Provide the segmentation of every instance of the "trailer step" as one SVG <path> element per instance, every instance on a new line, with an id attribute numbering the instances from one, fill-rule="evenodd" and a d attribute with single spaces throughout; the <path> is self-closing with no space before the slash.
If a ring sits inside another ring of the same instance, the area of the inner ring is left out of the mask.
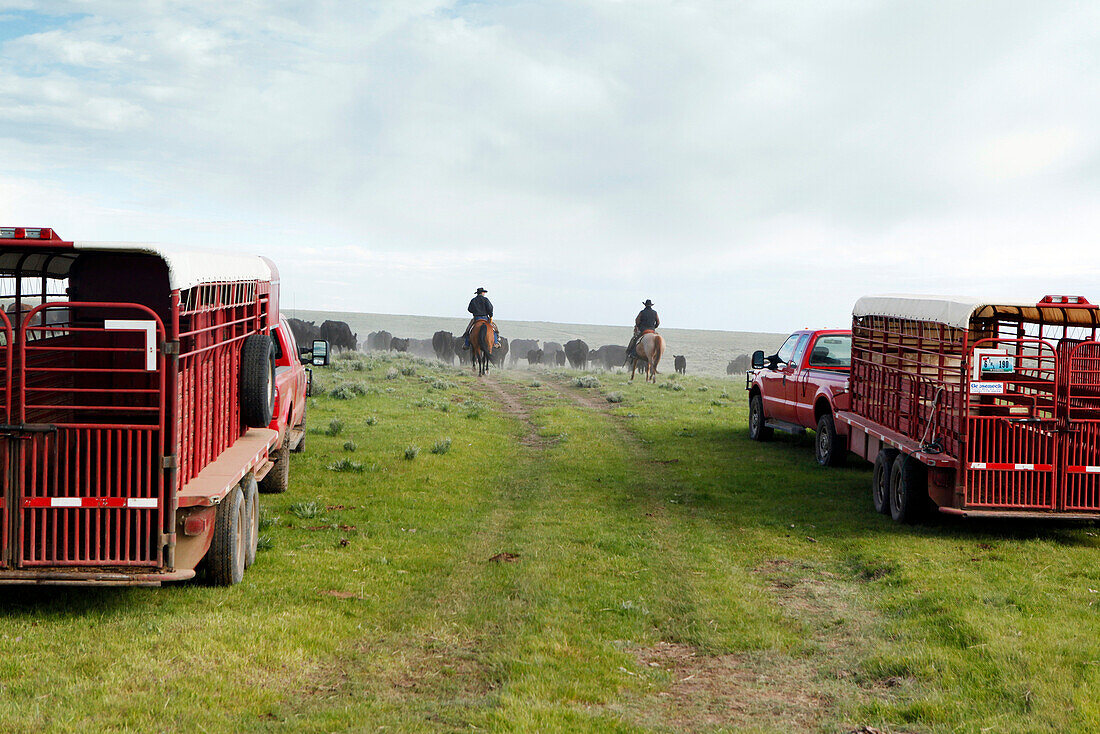
<path id="1" fill-rule="evenodd" d="M 768 419 L 765 424 L 769 428 L 794 435 L 801 435 L 805 433 L 805 428 L 797 424 L 775 419 Z"/>
<path id="2" fill-rule="evenodd" d="M 269 459 L 265 461 L 266 462 L 254 471 L 256 481 L 260 481 L 265 478 L 270 471 L 274 466 L 274 462 Z"/>
<path id="3" fill-rule="evenodd" d="M 296 450 L 305 437 L 305 430 L 300 428 L 290 428 L 289 448 L 293 451 Z"/>

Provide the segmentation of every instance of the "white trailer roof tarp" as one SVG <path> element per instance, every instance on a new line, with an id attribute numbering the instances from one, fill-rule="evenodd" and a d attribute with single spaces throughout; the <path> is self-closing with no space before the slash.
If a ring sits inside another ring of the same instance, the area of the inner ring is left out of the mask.
<path id="1" fill-rule="evenodd" d="M 142 253 L 159 256 L 167 265 L 171 290 L 184 290 L 203 283 L 246 281 L 270 281 L 272 277 L 271 269 L 262 257 L 180 249 L 153 243 L 73 241 L 73 248 L 78 251 L 108 251 Z"/>
<path id="2" fill-rule="evenodd" d="M 1049 324 L 1092 324 L 1096 319 L 1096 310 L 1091 308 L 1066 308 L 1055 305 L 1037 306 L 1039 298 L 977 298 L 970 296 L 940 295 L 889 294 L 862 297 L 854 304 L 853 317 L 877 315 L 920 321 L 939 323 L 958 328 L 968 329 L 972 318 L 1005 315 L 1019 316 L 1027 321 L 1042 321 Z"/>

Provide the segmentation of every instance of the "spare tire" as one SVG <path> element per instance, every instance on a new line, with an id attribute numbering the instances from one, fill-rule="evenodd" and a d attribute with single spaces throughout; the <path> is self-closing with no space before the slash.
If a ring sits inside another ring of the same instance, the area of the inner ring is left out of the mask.
<path id="1" fill-rule="evenodd" d="M 241 351 L 240 378 L 240 401 L 242 422 L 249 428 L 265 428 L 270 424 L 273 416 L 275 397 L 275 369 L 274 346 L 270 335 L 256 334 L 246 338 Z"/>

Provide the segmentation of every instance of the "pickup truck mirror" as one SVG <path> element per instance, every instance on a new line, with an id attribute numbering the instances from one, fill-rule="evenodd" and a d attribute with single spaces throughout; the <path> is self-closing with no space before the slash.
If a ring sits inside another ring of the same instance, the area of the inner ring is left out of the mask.
<path id="1" fill-rule="evenodd" d="M 762 369 L 764 366 L 764 359 L 765 359 L 763 350 L 757 350 L 752 353 L 751 362 L 751 367 L 754 369 Z"/>
<path id="2" fill-rule="evenodd" d="M 324 366 L 329 364 L 329 343 L 325 340 L 314 340 L 312 350 L 312 364 L 316 366 Z"/>

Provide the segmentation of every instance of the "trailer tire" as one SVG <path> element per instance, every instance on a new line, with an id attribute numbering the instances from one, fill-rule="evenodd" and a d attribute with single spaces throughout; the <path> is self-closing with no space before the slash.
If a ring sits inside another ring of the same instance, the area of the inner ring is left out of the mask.
<path id="1" fill-rule="evenodd" d="M 763 404 L 761 395 L 757 393 L 750 398 L 749 415 L 749 435 L 752 440 L 759 441 L 769 441 L 773 436 L 773 429 L 766 426 L 766 420 L 763 410 Z"/>
<path id="2" fill-rule="evenodd" d="M 241 352 L 240 375 L 240 388 L 241 420 L 248 428 L 266 428 L 272 421 L 275 399 L 275 369 L 274 346 L 270 335 L 255 334 L 246 338 Z"/>
<path id="3" fill-rule="evenodd" d="M 891 468 L 890 481 L 890 510 L 893 521 L 911 524 L 923 518 L 928 506 L 927 475 L 924 465 L 909 455 L 901 454 L 895 460 Z"/>
<path id="4" fill-rule="evenodd" d="M 244 501 L 239 487 L 233 487 L 216 509 L 215 517 L 214 532 L 207 558 L 210 582 L 216 586 L 230 586 L 240 582 L 244 575 L 247 526 L 245 516 Z"/>
<path id="5" fill-rule="evenodd" d="M 825 413 L 818 419 L 815 441 L 815 457 L 818 464 L 824 467 L 834 467 L 842 465 L 846 459 L 847 449 L 838 442 L 834 419 L 831 413 Z"/>
<path id="6" fill-rule="evenodd" d="M 260 491 L 266 494 L 275 494 L 284 493 L 289 487 L 290 452 L 289 447 L 289 427 L 285 431 L 281 448 L 273 453 L 274 465 L 268 473 L 260 482 Z"/>
<path id="7" fill-rule="evenodd" d="M 872 480 L 872 502 L 876 511 L 885 515 L 891 514 L 890 489 L 891 470 L 899 452 L 894 449 L 880 449 L 875 459 Z"/>
<path id="8" fill-rule="evenodd" d="M 259 504 L 258 489 L 254 474 L 249 473 L 241 483 L 243 494 L 243 500 L 246 512 L 247 539 L 245 557 L 245 569 L 251 567 L 255 562 L 258 544 L 260 512 Z"/>

